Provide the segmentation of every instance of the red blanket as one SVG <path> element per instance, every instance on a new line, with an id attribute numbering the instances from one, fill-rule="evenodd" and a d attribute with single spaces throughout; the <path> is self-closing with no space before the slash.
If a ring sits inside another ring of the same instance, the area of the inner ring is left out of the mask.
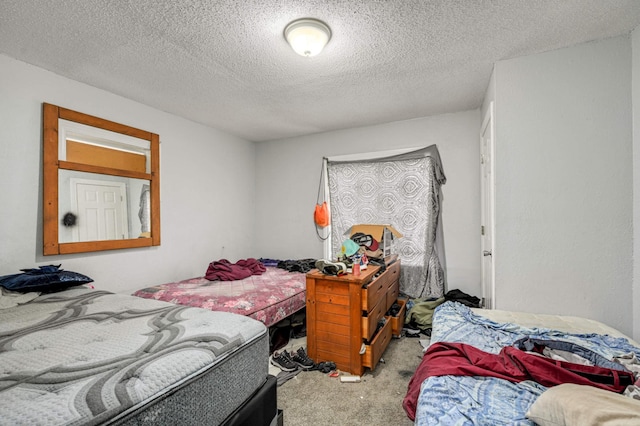
<path id="1" fill-rule="evenodd" d="M 224 259 L 210 263 L 205 274 L 205 278 L 212 281 L 231 281 L 244 279 L 252 275 L 259 275 L 266 271 L 265 265 L 253 258 L 240 260 L 235 264 L 230 263 L 228 260 Z"/>
<path id="2" fill-rule="evenodd" d="M 541 356 L 527 353 L 513 347 L 504 347 L 498 355 L 485 352 L 467 344 L 440 342 L 432 344 L 425 353 L 422 361 L 411 380 L 402 405 L 410 419 L 414 420 L 421 384 L 427 377 L 448 375 L 469 376 L 483 376 L 494 377 L 514 382 L 533 380 L 546 387 L 550 387 L 564 383 L 588 385 L 620 393 L 625 389 L 627 385 L 633 383 L 633 373 L 554 360 Z"/>

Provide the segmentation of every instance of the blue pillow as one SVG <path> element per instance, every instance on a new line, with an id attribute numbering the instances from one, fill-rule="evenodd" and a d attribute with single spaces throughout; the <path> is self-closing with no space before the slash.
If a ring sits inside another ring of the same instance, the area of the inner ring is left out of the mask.
<path id="1" fill-rule="evenodd" d="M 94 281 L 90 277 L 74 272 L 60 269 L 60 265 L 48 265 L 33 269 L 20 269 L 24 272 L 20 274 L 7 275 L 0 277 L 0 286 L 8 290 L 25 293 L 28 292 L 53 292 L 60 291 L 73 286 L 89 283 Z"/>

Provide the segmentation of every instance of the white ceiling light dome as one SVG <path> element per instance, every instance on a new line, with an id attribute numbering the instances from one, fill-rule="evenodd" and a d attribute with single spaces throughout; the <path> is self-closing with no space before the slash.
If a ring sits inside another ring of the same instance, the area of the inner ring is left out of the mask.
<path id="1" fill-rule="evenodd" d="M 320 53 L 331 38 L 331 30 L 325 23 L 319 20 L 311 18 L 304 18 L 293 21 L 287 25 L 284 31 L 284 36 L 295 52 L 303 56 L 309 57 L 314 56 Z"/>

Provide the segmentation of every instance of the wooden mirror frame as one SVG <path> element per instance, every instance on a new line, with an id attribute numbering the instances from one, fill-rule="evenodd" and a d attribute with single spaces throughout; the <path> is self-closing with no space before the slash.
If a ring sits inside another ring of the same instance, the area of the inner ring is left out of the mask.
<path id="1" fill-rule="evenodd" d="M 135 128 L 46 103 L 43 104 L 43 255 L 53 255 L 155 246 L 160 245 L 159 135 Z M 59 216 L 59 173 L 61 169 L 148 180 L 150 184 L 150 216 L 151 238 L 133 238 L 118 240 L 106 240 L 59 243 L 59 226 L 61 218 Z M 149 141 L 150 145 L 150 173 L 137 172 L 59 160 L 58 134 L 59 130 L 59 119 L 65 120 Z"/>

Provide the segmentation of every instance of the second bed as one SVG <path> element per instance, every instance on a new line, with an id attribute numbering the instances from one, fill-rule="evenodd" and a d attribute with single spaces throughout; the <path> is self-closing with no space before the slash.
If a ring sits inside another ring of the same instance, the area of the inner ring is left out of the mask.
<path id="1" fill-rule="evenodd" d="M 211 281 L 203 277 L 198 277 L 150 287 L 136 291 L 133 295 L 144 298 L 164 301 L 187 306 L 198 307 L 215 311 L 225 311 L 248 316 L 262 322 L 268 327 L 304 308 L 306 304 L 306 274 L 299 272 L 292 272 L 276 267 L 266 267 L 266 271 L 260 275 L 253 275 L 245 279 L 232 281 Z"/>
<path id="2" fill-rule="evenodd" d="M 430 345 L 410 382 L 403 404 L 408 416 L 418 425 L 450 424 L 489 425 L 508 424 L 512 425 L 561 424 L 570 417 L 579 416 L 580 421 L 566 424 L 602 424 L 602 413 L 614 413 L 614 424 L 637 424 L 640 419 L 640 401 L 618 393 L 633 390 L 634 373 L 640 375 L 640 346 L 620 332 L 602 323 L 589 319 L 558 315 L 547 315 L 518 312 L 471 309 L 459 303 L 447 302 L 436 308 L 433 319 L 433 330 Z M 593 404 L 589 398 L 594 398 L 600 402 Z M 582 359 L 590 361 L 585 365 Z"/>

